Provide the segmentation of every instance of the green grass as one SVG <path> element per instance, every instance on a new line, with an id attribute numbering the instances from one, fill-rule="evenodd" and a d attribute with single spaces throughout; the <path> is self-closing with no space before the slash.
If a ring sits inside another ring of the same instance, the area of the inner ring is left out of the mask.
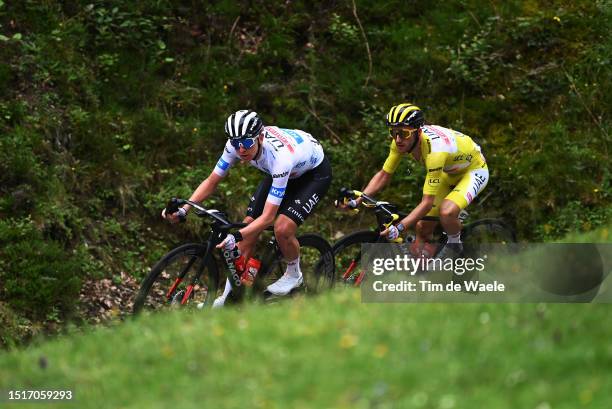
<path id="1" fill-rule="evenodd" d="M 595 230 L 589 232 L 579 233 L 572 233 L 567 235 L 563 238 L 562 242 L 571 243 L 612 243 L 612 236 L 609 234 L 612 229 L 612 224 L 607 225 Z"/>
<path id="2" fill-rule="evenodd" d="M 279 408 L 492 408 L 609 408 L 612 404 L 610 371 L 612 367 L 612 321 L 609 305 L 479 304 L 361 304 L 359 290 L 335 292 L 312 300 L 299 298 L 275 305 L 254 305 L 217 311 L 186 311 L 142 317 L 111 328 L 98 328 L 0 355 L 0 389 L 73 389 L 77 402 L 47 405 L 51 407 L 168 408 L 225 408 L 248 407 Z M 9 408 L 46 407 L 42 403 L 3 405 Z M 47 360 L 46 368 L 41 368 L 40 359 Z"/>

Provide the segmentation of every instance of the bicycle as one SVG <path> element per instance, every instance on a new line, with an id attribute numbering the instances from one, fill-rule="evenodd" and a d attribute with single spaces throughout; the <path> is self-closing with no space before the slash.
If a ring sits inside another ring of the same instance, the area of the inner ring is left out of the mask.
<path id="1" fill-rule="evenodd" d="M 377 224 L 377 230 L 361 230 L 346 235 L 337 241 L 332 248 L 340 274 L 337 277 L 344 283 L 359 286 L 365 276 L 365 272 L 359 269 L 361 257 L 361 244 L 370 243 L 390 243 L 380 233 L 396 221 L 404 218 L 408 214 L 397 210 L 397 206 L 391 203 L 383 201 L 378 201 L 360 191 L 342 188 L 339 196 L 335 203 L 336 208 L 340 202 L 346 203 L 350 199 L 362 198 L 361 204 L 366 208 L 373 208 L 376 216 Z M 464 249 L 463 256 L 474 257 L 485 252 L 488 244 L 497 244 L 516 243 L 516 236 L 513 230 L 500 219 L 486 218 L 464 225 L 461 234 Z M 430 257 L 435 257 L 446 243 L 447 237 L 439 223 L 434 233 L 434 240 L 435 246 Z M 467 211 L 462 210 L 458 217 L 463 223 L 469 215 Z M 435 217 L 424 217 L 423 220 L 439 220 Z M 408 236 L 408 242 L 414 241 L 415 236 Z M 402 242 L 400 237 L 395 243 Z M 359 208 L 352 211 L 358 212 Z"/>
<path id="2" fill-rule="evenodd" d="M 221 243 L 230 231 L 245 227 L 246 223 L 234 223 L 229 220 L 226 214 L 214 209 L 207 209 L 200 204 L 189 200 L 173 198 L 166 207 L 167 212 L 174 213 L 180 206 L 187 204 L 192 205 L 195 215 L 212 219 L 211 229 L 207 239 L 202 243 L 186 243 L 175 248 L 162 257 L 154 266 L 142 283 L 134 302 L 133 311 L 136 315 L 144 309 L 158 309 L 169 306 L 177 306 L 196 305 L 200 308 L 210 306 L 220 288 L 226 281 L 221 279 L 227 277 L 232 284 L 232 292 L 230 298 L 235 302 L 242 300 L 247 292 L 234 263 L 237 252 L 220 250 L 224 264 L 223 275 L 220 275 L 217 258 L 214 251 L 217 244 Z M 335 281 L 335 266 L 332 248 L 328 242 L 319 235 L 309 233 L 297 237 L 300 247 L 300 262 L 305 283 L 293 292 L 315 294 L 333 286 Z M 250 291 L 252 295 L 261 294 L 268 300 L 275 297 L 263 290 L 284 273 L 284 264 L 282 254 L 274 236 L 265 245 L 260 267 Z M 273 230 L 271 225 L 266 231 Z"/>

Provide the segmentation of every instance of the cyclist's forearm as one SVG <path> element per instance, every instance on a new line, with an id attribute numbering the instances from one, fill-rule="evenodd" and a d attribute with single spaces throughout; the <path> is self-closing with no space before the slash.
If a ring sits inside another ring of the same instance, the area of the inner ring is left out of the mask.
<path id="1" fill-rule="evenodd" d="M 417 222 L 427 215 L 431 209 L 433 204 L 426 201 L 423 201 L 418 205 L 403 219 L 401 221 L 405 228 L 409 228 L 415 226 Z"/>
<path id="2" fill-rule="evenodd" d="M 240 230 L 240 232 L 243 237 L 243 239 L 248 240 L 259 235 L 259 234 L 269 226 L 273 224 L 274 221 L 274 217 L 268 217 L 261 215 L 255 219 L 249 224 Z"/>
<path id="3" fill-rule="evenodd" d="M 371 196 L 376 195 L 380 191 L 388 184 L 390 180 L 392 175 L 388 173 L 383 170 L 381 170 L 375 174 L 367 185 L 363 191 L 366 195 Z"/>
<path id="4" fill-rule="evenodd" d="M 212 173 L 208 178 L 201 182 L 201 183 L 192 194 L 189 200 L 196 202 L 202 202 L 212 194 L 215 190 L 218 184 L 222 178 L 216 174 Z M 190 206 L 189 205 L 185 205 L 186 210 L 189 210 Z"/>
<path id="5" fill-rule="evenodd" d="M 269 226 L 273 224 L 278 210 L 279 206 L 267 201 L 265 202 L 264 208 L 261 215 L 256 218 L 247 226 L 241 229 L 240 232 L 244 238 L 248 240 L 252 238 L 256 237 L 264 230 Z"/>

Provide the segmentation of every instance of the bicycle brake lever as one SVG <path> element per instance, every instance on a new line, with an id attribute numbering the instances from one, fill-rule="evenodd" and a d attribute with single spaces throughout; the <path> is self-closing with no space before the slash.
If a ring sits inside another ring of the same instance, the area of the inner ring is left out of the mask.
<path id="1" fill-rule="evenodd" d="M 174 197 L 170 199 L 166 205 L 166 214 L 173 214 L 177 212 L 182 204 L 184 204 L 184 200 L 179 199 L 175 197 Z M 186 215 L 178 215 L 179 222 L 183 223 L 186 222 Z"/>
<path id="2" fill-rule="evenodd" d="M 384 223 L 383 226 L 387 229 L 392 225 L 399 219 L 399 215 L 394 213 L 394 214 L 391 215 L 392 219 L 392 220 L 387 223 Z M 392 240 L 390 240 L 390 242 L 395 243 L 401 243 L 403 242 L 403 238 L 400 236 L 399 235 L 396 239 Z"/>
<path id="3" fill-rule="evenodd" d="M 344 205 L 348 205 L 350 200 L 348 197 L 344 196 L 342 197 L 341 198 L 342 202 Z M 359 209 L 357 208 L 350 208 L 350 206 L 348 210 L 355 214 L 359 212 Z M 334 205 L 337 209 L 340 205 L 340 199 L 336 199 L 334 202 Z"/>
<path id="4" fill-rule="evenodd" d="M 182 203 L 181 202 L 179 198 L 173 197 L 167 203 L 165 207 L 167 213 L 172 214 L 177 212 Z"/>

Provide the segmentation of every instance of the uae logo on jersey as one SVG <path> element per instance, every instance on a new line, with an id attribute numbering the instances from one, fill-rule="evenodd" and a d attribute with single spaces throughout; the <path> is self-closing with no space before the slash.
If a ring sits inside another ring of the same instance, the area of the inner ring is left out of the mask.
<path id="1" fill-rule="evenodd" d="M 302 209 L 307 213 L 305 214 L 310 214 L 316 204 L 318 203 L 319 199 L 318 194 L 314 193 L 305 205 L 302 206 Z"/>

